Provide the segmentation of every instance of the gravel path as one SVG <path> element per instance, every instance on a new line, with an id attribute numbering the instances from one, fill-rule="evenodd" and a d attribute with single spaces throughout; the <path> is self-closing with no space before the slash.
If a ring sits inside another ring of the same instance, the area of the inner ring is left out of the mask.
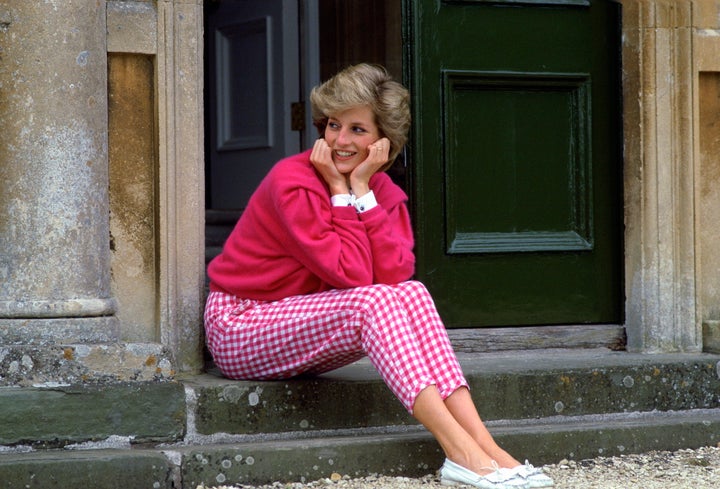
<path id="1" fill-rule="evenodd" d="M 564 460 L 557 464 L 544 466 L 544 471 L 555 480 L 555 489 L 574 489 L 587 488 L 610 489 L 715 489 L 720 488 L 720 447 L 706 447 L 695 450 L 681 450 L 674 452 L 651 452 L 643 454 L 614 457 L 600 457 L 593 459 L 577 461 Z M 342 489 L 438 489 L 447 487 L 441 485 L 434 474 L 418 479 L 395 477 L 371 476 L 360 479 L 351 479 L 335 473 L 331 479 L 325 479 L 304 484 L 296 483 L 277 483 L 261 486 L 198 486 L 198 489 L 330 489 L 335 487 Z"/>

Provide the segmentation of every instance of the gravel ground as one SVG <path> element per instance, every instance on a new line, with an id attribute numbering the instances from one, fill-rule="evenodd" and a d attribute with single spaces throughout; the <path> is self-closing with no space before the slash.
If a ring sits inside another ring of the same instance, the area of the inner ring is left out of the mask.
<path id="1" fill-rule="evenodd" d="M 555 480 L 555 489 L 578 489 L 582 488 L 605 489 L 715 489 L 720 488 L 720 447 L 706 447 L 695 450 L 686 449 L 673 452 L 652 452 L 636 455 L 625 455 L 617 457 L 606 457 L 577 461 L 564 460 L 557 464 L 544 466 L 545 472 Z M 434 474 L 418 479 L 395 477 L 374 476 L 358 479 L 354 479 L 334 473 L 332 479 L 325 479 L 304 484 L 296 483 L 277 483 L 261 486 L 198 486 L 198 489 L 330 489 L 335 487 L 342 489 L 437 489 L 447 487 L 441 485 Z"/>

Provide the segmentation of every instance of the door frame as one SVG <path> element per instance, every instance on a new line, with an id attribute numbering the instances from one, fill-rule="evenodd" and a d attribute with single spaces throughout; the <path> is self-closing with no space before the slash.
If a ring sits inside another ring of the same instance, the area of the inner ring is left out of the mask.
<path id="1" fill-rule="evenodd" d="M 720 72 L 720 60 L 710 54 L 720 51 L 720 39 L 697 38 L 703 16 L 691 16 L 692 3 L 667 5 L 663 1 L 623 0 L 623 43 L 624 141 L 626 321 L 624 325 L 628 336 L 628 350 L 645 352 L 702 351 L 702 319 L 696 312 L 700 305 L 695 286 L 697 280 L 695 232 L 696 215 L 694 201 L 700 201 L 694 173 L 699 166 L 700 151 L 695 142 L 694 121 L 687 110 L 696 111 L 699 103 L 697 91 L 683 88 L 696 86 L 699 72 Z M 156 57 L 159 137 L 159 174 L 158 227 L 160 271 L 158 284 L 160 342 L 173 354 L 178 372 L 200 371 L 202 364 L 201 329 L 204 300 L 204 191 L 203 74 L 202 61 L 203 29 L 202 14 L 203 2 L 189 3 L 184 0 L 149 3 L 158 31 L 150 34 L 156 41 L 142 51 Z M 655 99 L 662 92 L 679 103 L 659 104 Z M 648 128 L 665 128 L 660 142 Z M 405 31 L 406 49 L 413 33 Z M 670 226 L 659 216 L 672 215 Z M 669 7 L 683 10 L 670 16 Z M 660 73 L 672 73 L 674 77 L 656 77 Z M 680 286 L 674 295 L 669 289 L 675 284 Z M 659 61 L 661 66 L 649 68 Z"/>

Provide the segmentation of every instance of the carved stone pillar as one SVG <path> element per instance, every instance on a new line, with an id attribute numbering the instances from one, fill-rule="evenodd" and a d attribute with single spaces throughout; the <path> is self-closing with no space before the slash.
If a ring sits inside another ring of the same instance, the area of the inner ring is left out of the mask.
<path id="1" fill-rule="evenodd" d="M 0 125 L 3 129 L 0 133 L 0 344 L 23 344 L 39 342 L 95 342 L 116 339 L 115 303 L 110 294 L 107 137 L 106 5 L 104 0 L 66 0 L 62 2 L 0 1 Z"/>
<path id="2" fill-rule="evenodd" d="M 623 60 L 625 155 L 626 254 L 627 333 L 629 350 L 647 352 L 697 351 L 702 349 L 701 329 L 697 314 L 695 224 L 695 171 L 693 113 L 693 22 L 694 2 L 663 0 L 623 0 Z"/>
<path id="3" fill-rule="evenodd" d="M 203 9 L 201 0 L 158 0 L 158 14 L 158 50 L 157 57 L 158 81 L 159 143 L 159 174 L 160 278 L 160 341 L 174 353 L 177 370 L 184 372 L 198 371 L 202 366 L 202 313 L 204 306 L 204 187 L 204 183 L 203 70 Z"/>

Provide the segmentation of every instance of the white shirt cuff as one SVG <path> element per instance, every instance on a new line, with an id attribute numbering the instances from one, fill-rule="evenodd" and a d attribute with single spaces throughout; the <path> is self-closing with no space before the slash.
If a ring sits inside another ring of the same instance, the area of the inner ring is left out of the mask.
<path id="1" fill-rule="evenodd" d="M 340 206 L 344 207 L 353 205 L 354 199 L 351 194 L 337 194 L 331 196 L 331 202 L 333 206 Z"/>
<path id="2" fill-rule="evenodd" d="M 366 212 L 377 206 L 377 202 L 372 189 L 369 192 L 361 197 L 355 199 L 353 204 L 358 213 Z"/>

